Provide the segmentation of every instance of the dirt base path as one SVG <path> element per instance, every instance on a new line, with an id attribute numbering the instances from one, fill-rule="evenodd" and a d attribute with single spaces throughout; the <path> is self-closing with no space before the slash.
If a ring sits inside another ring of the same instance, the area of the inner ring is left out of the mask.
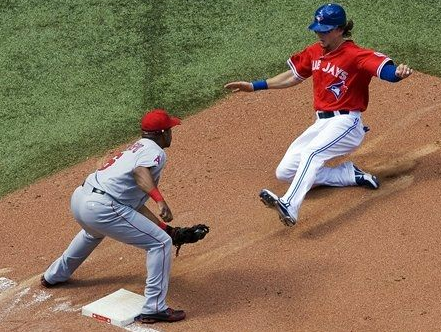
<path id="1" fill-rule="evenodd" d="M 280 223 L 275 212 L 264 207 L 257 196 L 261 188 L 269 188 L 282 195 L 288 186 L 275 180 L 274 171 L 289 144 L 314 121 L 311 103 L 311 83 L 288 90 L 234 94 L 198 115 L 188 118 L 174 132 L 174 142 L 168 153 L 168 162 L 161 186 L 175 216 L 174 225 L 190 225 L 197 222 L 207 222 L 212 230 L 203 242 L 183 247 L 180 256 L 174 259 L 168 301 L 170 306 L 186 309 L 189 318 L 180 323 L 130 327 L 134 331 L 146 331 L 150 328 L 163 331 L 437 331 L 441 325 L 441 226 L 441 144 L 441 80 L 417 73 L 411 78 L 395 85 L 374 80 L 371 86 L 371 103 L 363 119 L 371 128 L 361 148 L 350 157 L 362 168 L 378 175 L 383 187 L 375 191 L 359 188 L 318 188 L 311 191 L 304 202 L 297 227 L 287 228 Z M 70 215 L 69 206 L 70 194 L 95 167 L 97 159 L 92 159 L 1 199 L 0 331 L 122 331 L 81 315 L 82 306 L 121 288 L 142 294 L 145 280 L 144 252 L 107 238 L 63 287 L 48 290 L 40 288 L 38 278 L 51 262 L 62 253 L 79 228 Z"/>

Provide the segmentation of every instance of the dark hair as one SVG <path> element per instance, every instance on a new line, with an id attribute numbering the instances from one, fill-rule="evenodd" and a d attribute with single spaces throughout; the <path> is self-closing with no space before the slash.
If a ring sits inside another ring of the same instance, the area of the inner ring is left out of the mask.
<path id="1" fill-rule="evenodd" d="M 351 37 L 351 31 L 353 28 L 354 24 L 352 20 L 348 20 L 346 24 L 346 25 L 339 27 L 343 29 L 343 37 Z"/>
<path id="2" fill-rule="evenodd" d="M 159 130 L 157 131 L 142 131 L 142 137 L 145 138 L 149 138 L 151 139 L 158 138 L 166 131 L 164 130 Z"/>

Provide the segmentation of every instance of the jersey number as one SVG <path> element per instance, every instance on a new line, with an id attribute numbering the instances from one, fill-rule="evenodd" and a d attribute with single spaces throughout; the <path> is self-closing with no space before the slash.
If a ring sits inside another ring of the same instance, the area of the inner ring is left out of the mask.
<path id="1" fill-rule="evenodd" d="M 123 154 L 123 152 L 120 152 L 105 163 L 102 167 L 98 169 L 98 171 L 102 171 L 106 169 L 115 163 L 116 160 L 120 158 Z"/>

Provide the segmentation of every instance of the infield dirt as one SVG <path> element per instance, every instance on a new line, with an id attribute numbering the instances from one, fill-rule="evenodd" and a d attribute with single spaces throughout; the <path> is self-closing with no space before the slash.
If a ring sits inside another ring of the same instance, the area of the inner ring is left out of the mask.
<path id="1" fill-rule="evenodd" d="M 441 152 L 441 80 L 417 73 L 397 85 L 375 80 L 371 84 L 370 105 L 362 120 L 372 128 L 361 147 L 349 158 L 363 169 L 379 176 L 382 186 L 374 191 L 358 187 L 344 188 L 315 188 L 308 194 L 301 210 L 299 223 L 291 229 L 282 225 L 274 211 L 265 208 L 258 198 L 259 189 L 268 188 L 282 195 L 288 186 L 275 180 L 274 170 L 289 144 L 314 121 L 311 85 L 308 81 L 298 87 L 286 90 L 232 94 L 212 107 L 184 120 L 174 131 L 172 147 L 167 150 L 168 163 L 160 185 L 175 217 L 173 225 L 186 226 L 202 222 L 210 225 L 211 231 L 202 242 L 182 248 L 179 257 L 173 259 L 168 305 L 188 311 L 184 322 L 147 326 L 162 331 L 438 331 L 441 327 Z M 39 277 L 51 262 L 59 256 L 79 229 L 69 212 L 69 200 L 72 192 L 96 166 L 98 158 L 94 158 L 4 197 L 1 201 L 0 331 L 118 331 L 122 329 L 81 316 L 80 307 L 121 288 L 142 294 L 146 273 L 144 252 L 106 238 L 67 284 L 50 290 L 39 287 Z"/>

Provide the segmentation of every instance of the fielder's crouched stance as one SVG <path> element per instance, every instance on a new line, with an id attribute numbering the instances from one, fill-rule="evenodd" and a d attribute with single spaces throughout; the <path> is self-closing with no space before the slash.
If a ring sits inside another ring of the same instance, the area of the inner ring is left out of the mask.
<path id="1" fill-rule="evenodd" d="M 141 121 L 142 138 L 127 149 L 113 157 L 102 167 L 87 177 L 83 185 L 77 188 L 71 197 L 71 209 L 76 220 L 82 228 L 62 255 L 47 270 L 41 277 L 41 284 L 45 287 L 50 287 L 68 280 L 73 273 L 106 236 L 137 247 L 146 250 L 148 258 L 146 263 L 148 274 L 145 292 L 146 301 L 142 309 L 142 314 L 134 319 L 143 323 L 153 323 L 157 321 L 178 321 L 185 318 L 185 311 L 175 310 L 167 306 L 165 301 L 168 289 L 171 260 L 172 245 L 176 245 L 179 249 L 182 244 L 196 242 L 204 238 L 210 229 L 205 225 L 201 224 L 188 228 L 172 227 L 164 223 L 172 221 L 172 213 L 157 187 L 161 173 L 166 161 L 165 149 L 171 145 L 172 135 L 171 128 L 180 124 L 180 120 L 167 114 L 164 110 L 157 109 L 145 114 Z M 162 222 L 144 205 L 149 197 L 156 201 Z"/>
<path id="2" fill-rule="evenodd" d="M 291 144 L 276 170 L 276 178 L 291 184 L 283 196 L 279 197 L 266 188 L 261 191 L 260 198 L 265 205 L 276 210 L 281 221 L 288 226 L 293 226 L 297 222 L 299 210 L 307 192 L 314 186 L 322 185 L 335 186 L 364 186 L 376 190 L 379 186 L 379 181 L 375 176 L 362 171 L 349 161 L 335 167 L 324 166 L 326 162 L 336 157 L 350 153 L 362 143 L 366 131 L 363 125 L 361 115 L 367 108 L 369 96 L 368 86 L 373 76 L 392 82 L 397 82 L 411 75 L 412 71 L 406 64 L 395 65 L 390 58 L 378 52 L 360 47 L 349 39 L 353 25 L 352 20 L 347 21 L 344 8 L 337 4 L 326 4 L 316 10 L 313 23 L 308 28 L 317 34 L 318 42 L 291 56 L 287 62 L 290 69 L 267 80 L 248 82 L 241 81 L 228 83 L 225 87 L 232 90 L 250 92 L 265 89 L 275 89 L 288 88 L 301 83 L 311 76 L 313 80 L 314 106 L 317 120 Z"/>

